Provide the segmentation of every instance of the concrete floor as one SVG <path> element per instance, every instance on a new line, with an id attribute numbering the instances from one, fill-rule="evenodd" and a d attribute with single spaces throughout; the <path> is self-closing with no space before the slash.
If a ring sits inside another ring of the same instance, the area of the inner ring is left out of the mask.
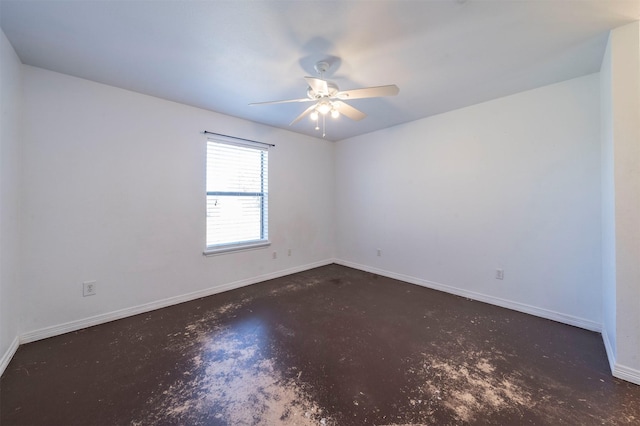
<path id="1" fill-rule="evenodd" d="M 543 425 L 640 424 L 640 387 L 611 377 L 600 334 L 336 265 L 332 265 L 21 346 L 0 381 L 0 421 L 1 425 L 28 424 L 51 425 L 133 424 L 220 425 L 456 425 L 460 424 Z"/>

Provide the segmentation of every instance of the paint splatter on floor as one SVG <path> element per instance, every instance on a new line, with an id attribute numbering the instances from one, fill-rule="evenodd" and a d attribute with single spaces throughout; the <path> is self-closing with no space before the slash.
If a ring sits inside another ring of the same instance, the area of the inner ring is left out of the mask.
<path id="1" fill-rule="evenodd" d="M 640 424 L 640 387 L 611 377 L 599 334 L 335 265 L 331 265 L 141 315 L 21 346 L 0 381 L 0 424 L 139 424 L 274 425 L 471 425 L 538 424 L 543 425 Z"/>
<path id="2" fill-rule="evenodd" d="M 137 425 L 155 424 L 168 422 L 174 424 L 208 424 L 217 423 L 233 425 L 304 425 L 332 424 L 331 419 L 323 415 L 323 410 L 314 403 L 292 379 L 287 379 L 275 368 L 273 359 L 269 358 L 269 342 L 265 324 L 255 319 L 249 319 L 223 326 L 229 316 L 236 317 L 235 312 L 244 305 L 237 303 L 226 305 L 208 313 L 196 322 L 190 324 L 185 328 L 190 339 L 172 347 L 180 352 L 187 366 L 182 376 L 146 402 L 146 406 L 150 407 L 143 417 L 132 422 Z"/>

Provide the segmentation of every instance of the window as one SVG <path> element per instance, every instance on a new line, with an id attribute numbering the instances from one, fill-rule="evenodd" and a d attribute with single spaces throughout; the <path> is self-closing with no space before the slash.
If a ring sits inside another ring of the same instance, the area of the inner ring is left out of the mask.
<path id="1" fill-rule="evenodd" d="M 205 254 L 221 252 L 268 245 L 268 144 L 238 141 L 217 136 L 208 140 L 207 145 L 206 186 L 206 249 Z"/>

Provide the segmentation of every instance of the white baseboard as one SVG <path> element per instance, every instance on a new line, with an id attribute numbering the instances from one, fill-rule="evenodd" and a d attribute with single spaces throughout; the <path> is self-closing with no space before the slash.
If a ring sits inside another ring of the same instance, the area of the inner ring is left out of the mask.
<path id="1" fill-rule="evenodd" d="M 73 321 L 44 328 L 24 333 L 20 336 L 19 343 L 23 344 L 55 336 L 93 326 L 166 307 L 227 291 L 257 283 L 277 278 L 334 263 L 334 259 L 326 259 L 321 261 L 258 276 L 221 285 L 148 303 Z"/>
<path id="2" fill-rule="evenodd" d="M 460 296 L 532 315 L 596 332 L 601 332 L 602 327 L 600 323 L 593 321 L 525 304 L 458 288 L 443 284 L 380 269 L 339 259 L 335 259 L 335 263 L 341 265 L 395 279 Z"/>
<path id="3" fill-rule="evenodd" d="M 8 365 L 15 354 L 19 346 L 19 338 L 20 337 L 16 336 L 6 351 L 0 359 L 0 376 L 3 374 Z"/>
<path id="4" fill-rule="evenodd" d="M 339 259 L 328 259 L 321 261 L 225 284 L 190 293 L 169 298 L 61 324 L 32 331 L 15 338 L 0 360 L 0 375 L 4 372 L 18 348 L 19 344 L 32 342 L 89 327 L 170 306 L 227 291 L 334 263 L 341 265 L 449 293 L 518 311 L 597 332 L 602 332 L 605 347 L 612 371 L 613 376 L 640 385 L 640 371 L 626 366 L 615 363 L 615 356 L 606 332 L 599 323 L 584 319 L 528 305 L 478 293 L 418 278 L 379 269 Z"/>
<path id="5" fill-rule="evenodd" d="M 640 370 L 639 370 L 616 363 L 616 355 L 611 344 L 611 342 L 607 333 L 606 328 L 603 327 L 602 335 L 606 351 L 612 374 L 615 377 L 635 384 L 640 385 Z"/>
<path id="6" fill-rule="evenodd" d="M 613 376 L 618 378 L 635 384 L 640 385 L 640 370 L 635 369 L 625 366 L 619 364 L 615 364 L 613 370 Z"/>

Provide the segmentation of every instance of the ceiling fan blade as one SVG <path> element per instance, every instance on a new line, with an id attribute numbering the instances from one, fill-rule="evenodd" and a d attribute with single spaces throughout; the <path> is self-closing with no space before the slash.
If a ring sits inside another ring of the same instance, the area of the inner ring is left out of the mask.
<path id="1" fill-rule="evenodd" d="M 303 102 L 308 102 L 315 101 L 315 100 L 308 98 L 301 98 L 299 99 L 282 100 L 274 101 L 260 102 L 254 103 L 250 103 L 249 106 L 261 105 L 276 104 L 288 103 Z"/>
<path id="2" fill-rule="evenodd" d="M 340 113 L 353 120 L 357 121 L 362 119 L 366 117 L 366 114 L 355 108 L 341 101 L 334 101 L 332 104 Z"/>
<path id="3" fill-rule="evenodd" d="M 311 87 L 312 91 L 317 94 L 324 95 L 328 94 L 328 86 L 326 81 L 324 80 L 312 77 L 305 77 L 305 79 L 310 87 Z"/>
<path id="4" fill-rule="evenodd" d="M 376 97 L 393 96 L 397 95 L 399 92 L 399 88 L 395 85 L 388 85 L 384 86 L 380 86 L 357 89 L 341 91 L 335 96 L 339 99 L 345 100 Z"/>
<path id="5" fill-rule="evenodd" d="M 290 126 L 296 123 L 309 114 L 316 108 L 316 105 L 314 104 L 308 108 L 298 116 L 291 122 L 289 126 Z"/>

